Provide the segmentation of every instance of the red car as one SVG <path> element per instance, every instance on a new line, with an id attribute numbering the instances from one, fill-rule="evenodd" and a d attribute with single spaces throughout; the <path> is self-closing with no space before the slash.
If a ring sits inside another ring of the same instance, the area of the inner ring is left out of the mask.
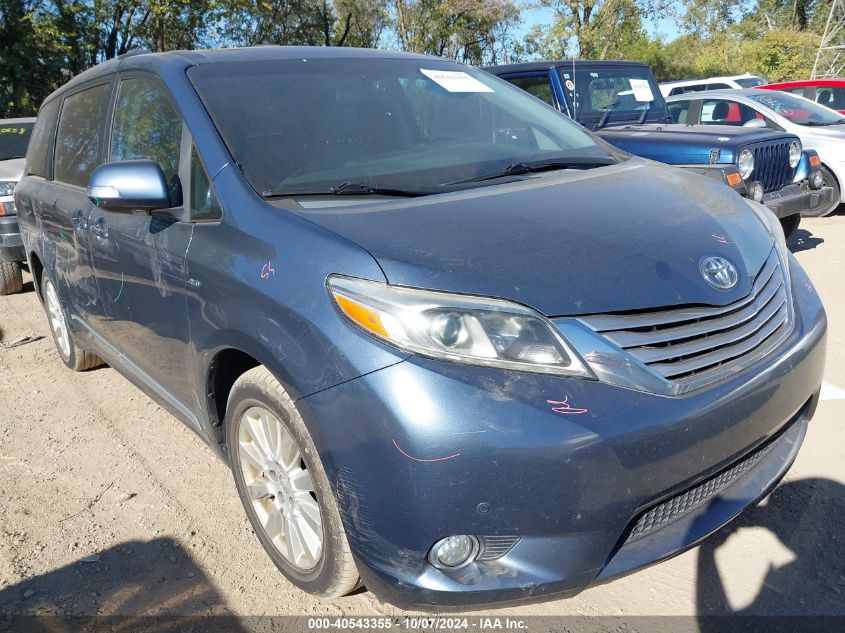
<path id="1" fill-rule="evenodd" d="M 827 107 L 845 114 L 845 79 L 812 79 L 797 81 L 775 83 L 759 86 L 759 88 L 785 91 L 814 101 Z"/>

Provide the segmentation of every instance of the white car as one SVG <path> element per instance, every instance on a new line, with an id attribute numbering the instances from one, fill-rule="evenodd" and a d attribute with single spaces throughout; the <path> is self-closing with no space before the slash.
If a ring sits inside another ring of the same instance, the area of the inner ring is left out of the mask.
<path id="1" fill-rule="evenodd" d="M 765 127 L 790 133 L 799 137 L 804 148 L 817 151 L 822 163 L 821 170 L 826 185 L 834 188 L 834 202 L 831 207 L 814 214 L 823 216 L 832 213 L 841 203 L 845 203 L 845 189 L 842 184 L 845 180 L 845 119 L 841 113 L 799 96 L 779 91 L 754 89 L 709 91 L 703 93 L 687 93 L 666 98 L 668 109 L 676 121 L 688 124 L 717 125 L 730 125 L 750 127 Z"/>
<path id="2" fill-rule="evenodd" d="M 767 84 L 766 80 L 758 76 L 747 73 L 743 75 L 728 76 L 666 82 L 660 83 L 659 87 L 662 95 L 666 97 L 692 92 L 698 92 L 710 90 L 751 88 Z"/>

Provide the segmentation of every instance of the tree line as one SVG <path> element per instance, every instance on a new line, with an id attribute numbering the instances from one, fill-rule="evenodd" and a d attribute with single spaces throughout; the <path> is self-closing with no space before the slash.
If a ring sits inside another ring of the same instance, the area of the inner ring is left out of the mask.
<path id="1" fill-rule="evenodd" d="M 378 47 L 432 54 L 475 65 L 516 62 L 542 58 L 636 59 L 650 63 L 659 80 L 752 72 L 777 80 L 808 77 L 833 0 L 451 0 L 0 0 L 0 116 L 32 116 L 45 96 L 86 68 L 138 48 L 154 51 L 268 44 Z M 526 32 L 524 20 L 527 13 L 552 16 L 547 23 L 536 25 Z M 652 35 L 655 24 L 678 34 L 671 42 Z"/>

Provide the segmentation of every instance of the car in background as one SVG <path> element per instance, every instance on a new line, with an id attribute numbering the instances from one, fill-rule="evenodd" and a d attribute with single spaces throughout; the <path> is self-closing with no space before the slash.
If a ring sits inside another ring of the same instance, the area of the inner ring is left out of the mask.
<path id="1" fill-rule="evenodd" d="M 104 360 L 184 422 L 229 464 L 252 529 L 274 563 L 294 585 L 326 598 L 364 586 L 407 610 L 562 598 L 687 550 L 767 494 L 791 467 L 818 402 L 824 369 L 827 322 L 823 306 L 770 211 L 715 182 L 619 151 L 554 110 L 487 73 L 435 57 L 370 49 L 259 47 L 133 55 L 105 62 L 76 77 L 44 101 L 27 159 L 30 171 L 14 192 L 31 269 L 61 361 L 79 371 Z M 171 428 L 146 439 L 168 445 Z"/>
<path id="2" fill-rule="evenodd" d="M 13 195 L 15 187 L 23 175 L 28 144 L 36 118 L 14 118 L 0 120 L 0 296 L 20 292 L 22 288 L 22 275 L 21 266 L 26 260 L 17 220 L 15 203 Z"/>
<path id="3" fill-rule="evenodd" d="M 728 76 L 663 82 L 659 83 L 660 91 L 664 97 L 691 92 L 696 92 L 712 90 L 753 88 L 766 84 L 766 79 L 747 73 L 743 75 Z"/>
<path id="4" fill-rule="evenodd" d="M 799 137 L 804 147 L 815 150 L 822 161 L 820 169 L 825 185 L 833 188 L 835 194 L 827 206 L 803 212 L 809 216 L 825 216 L 834 212 L 845 199 L 845 115 L 803 97 L 785 92 L 757 88 L 744 90 L 729 90 L 679 95 L 667 99 L 669 108 L 673 115 L 693 124 L 742 127 L 756 127 L 793 134 Z"/>
<path id="5" fill-rule="evenodd" d="M 769 84 L 759 87 L 767 89 L 782 91 L 806 98 L 845 115 L 845 79 L 814 79 Z"/>
<path id="6" fill-rule="evenodd" d="M 834 193 L 828 188 L 815 189 L 808 173 L 798 168 L 802 155 L 799 138 L 779 131 L 724 128 L 691 127 L 682 120 L 676 123 L 668 109 L 649 67 L 641 62 L 577 60 L 536 62 L 487 67 L 487 71 L 523 89 L 574 119 L 613 145 L 629 153 L 681 167 L 696 173 L 721 179 L 731 185 L 737 193 L 764 203 L 778 218 L 787 236 L 798 227 L 802 212 L 828 205 Z"/>

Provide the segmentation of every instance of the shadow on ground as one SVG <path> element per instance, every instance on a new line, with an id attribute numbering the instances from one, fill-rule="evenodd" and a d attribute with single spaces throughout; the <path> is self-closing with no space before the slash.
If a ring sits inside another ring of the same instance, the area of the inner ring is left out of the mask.
<path id="1" fill-rule="evenodd" d="M 824 239 L 813 235 L 809 230 L 801 228 L 797 228 L 787 240 L 787 244 L 790 251 L 794 253 L 812 249 L 823 243 Z"/>
<path id="2" fill-rule="evenodd" d="M 120 631 L 153 630 L 159 633 L 174 633 L 188 631 L 231 631 L 235 633 L 246 630 L 235 618 L 230 616 L 223 600 L 207 577 L 198 567 L 189 553 L 172 539 L 161 538 L 146 542 L 128 542 L 85 558 L 40 576 L 29 578 L 0 591 L 0 631 L 20 632 L 67 633 L 82 631 Z"/>
<path id="3" fill-rule="evenodd" d="M 705 633 L 725 631 L 725 619 L 706 616 L 794 616 L 807 627 L 812 627 L 812 617 L 836 616 L 840 626 L 845 615 L 845 486 L 830 479 L 804 479 L 783 484 L 771 494 L 766 505 L 753 507 L 724 529 L 702 543 L 698 552 L 697 611 L 700 617 L 700 632 Z M 781 566 L 770 566 L 759 592 L 750 605 L 740 610 L 733 610 L 728 599 L 724 584 L 731 584 L 730 577 L 726 583 L 716 564 L 715 553 L 732 534 L 749 527 L 763 527 L 772 532 L 793 555 L 795 559 Z M 806 630 L 795 621 L 798 630 Z"/>

